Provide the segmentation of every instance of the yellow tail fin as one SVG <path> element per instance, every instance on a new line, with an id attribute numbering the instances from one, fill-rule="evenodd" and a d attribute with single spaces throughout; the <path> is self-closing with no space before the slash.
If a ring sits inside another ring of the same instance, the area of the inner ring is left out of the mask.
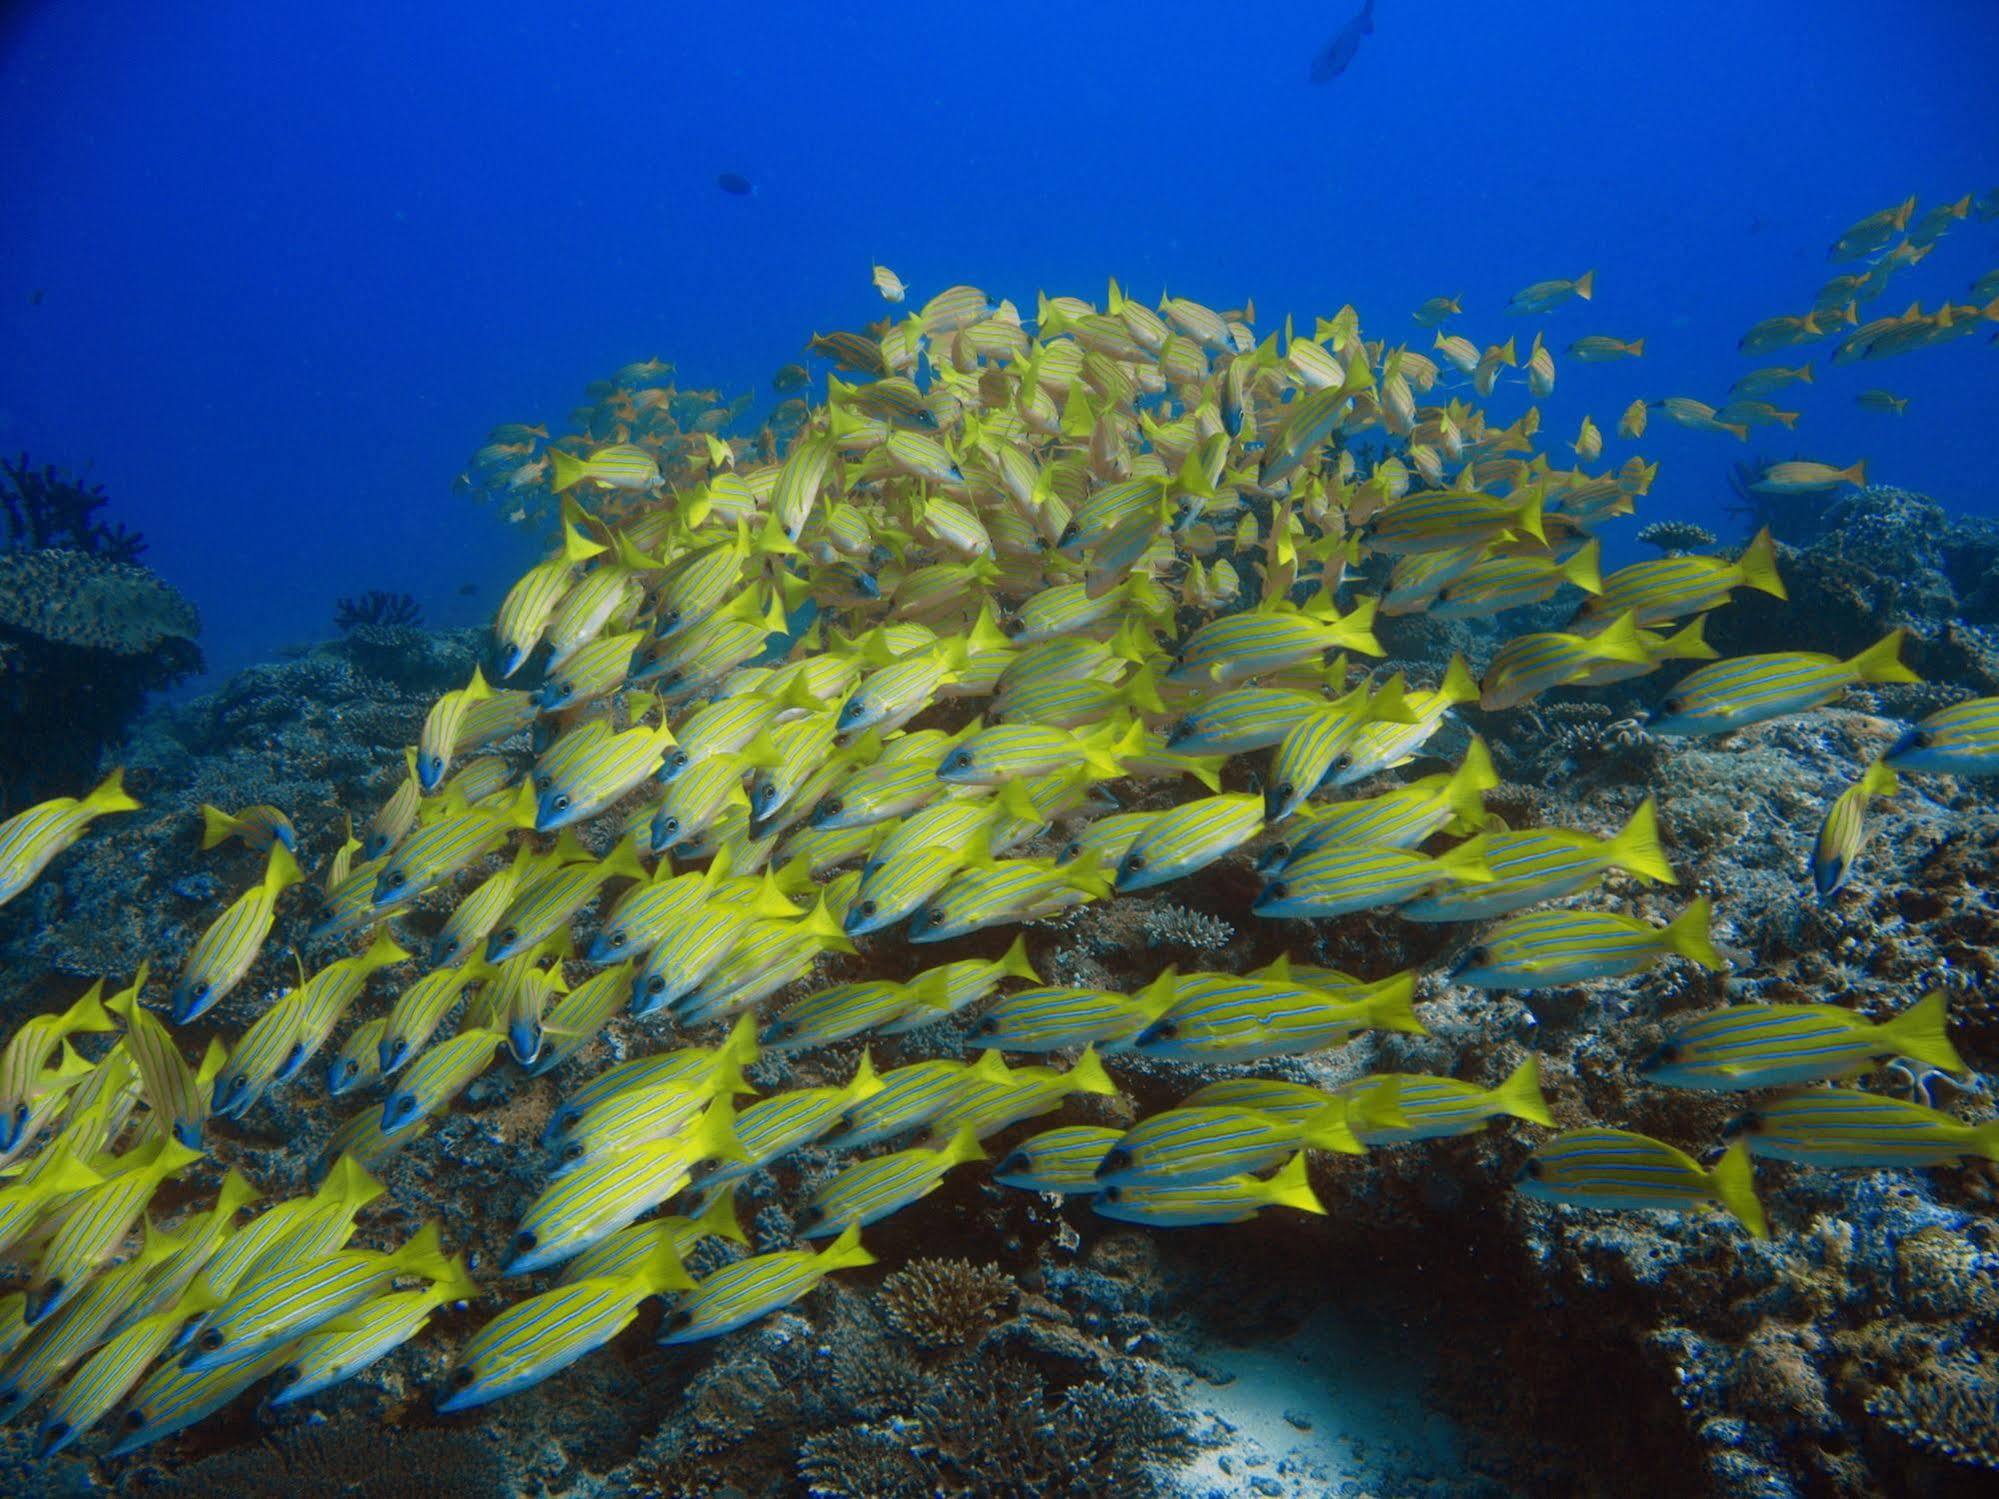
<path id="1" fill-rule="evenodd" d="M 1504 1080 L 1489 1093 L 1489 1102 L 1495 1113 L 1519 1118 L 1548 1127 L 1555 1124 L 1540 1086 L 1537 1058 L 1531 1055 Z"/>
<path id="2" fill-rule="evenodd" d="M 1722 971 L 1726 965 L 1712 944 L 1709 934 L 1712 902 L 1707 896 L 1701 896 L 1694 900 L 1679 916 L 1659 932 L 1659 939 L 1664 947 L 1713 971 Z"/>
<path id="3" fill-rule="evenodd" d="M 1345 1154 L 1364 1154 L 1365 1147 L 1355 1134 L 1349 1122 L 1347 1101 L 1341 1097 L 1303 1119 L 1299 1140 L 1301 1146 Z"/>
<path id="4" fill-rule="evenodd" d="M 1625 826 L 1605 847 L 1605 856 L 1616 866 L 1653 882 L 1668 884 L 1678 883 L 1659 842 L 1656 806 L 1652 797 L 1646 796 Z"/>
<path id="5" fill-rule="evenodd" d="M 1946 997 L 1941 990 L 1932 990 L 1906 1010 L 1876 1027 L 1876 1033 L 1884 1047 L 1893 1047 L 1894 1053 L 1953 1073 L 1964 1074 L 1968 1069 L 1948 1038 Z"/>
<path id="6" fill-rule="evenodd" d="M 1767 1218 L 1754 1190 L 1752 1166 L 1745 1142 L 1738 1140 L 1728 1148 L 1711 1173 L 1711 1181 L 1716 1198 L 1755 1238 L 1766 1239 L 1770 1236 Z"/>
<path id="7" fill-rule="evenodd" d="M 1264 1184 L 1265 1201 L 1272 1206 L 1283 1206 L 1322 1215 L 1327 1212 L 1310 1186 L 1305 1152 L 1300 1151 Z"/>
<path id="8" fill-rule="evenodd" d="M 1429 1033 L 1414 1011 L 1415 975 L 1412 970 L 1400 973 L 1363 988 L 1362 1000 L 1367 1021 L 1371 1028 L 1423 1035 Z"/>
<path id="9" fill-rule="evenodd" d="M 1919 676 L 1901 663 L 1899 657 L 1905 631 L 1898 628 L 1875 644 L 1844 663 L 1859 682 L 1881 682 L 1914 683 L 1921 681 Z"/>
<path id="10" fill-rule="evenodd" d="M 861 1246 L 858 1225 L 849 1225 L 832 1244 L 820 1252 L 816 1258 L 816 1268 L 821 1275 L 841 1269 L 862 1267 L 876 1263 L 876 1257 Z"/>
<path id="11" fill-rule="evenodd" d="M 141 804 L 125 792 L 122 781 L 122 767 L 113 770 L 102 782 L 81 800 L 81 807 L 88 816 L 94 817 L 114 812 L 139 810 Z"/>

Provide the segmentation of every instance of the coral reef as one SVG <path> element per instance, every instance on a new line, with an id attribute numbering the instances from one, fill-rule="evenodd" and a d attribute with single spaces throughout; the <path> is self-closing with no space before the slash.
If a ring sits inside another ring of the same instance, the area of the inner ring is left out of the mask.
<path id="1" fill-rule="evenodd" d="M 416 627 L 422 624 L 422 610 L 416 600 L 407 593 L 369 590 L 358 597 L 341 597 L 336 603 L 333 623 L 338 631 L 346 633 L 362 626 L 389 627 Z"/>
<path id="2" fill-rule="evenodd" d="M 995 1264 L 979 1265 L 960 1260 L 920 1259 L 887 1276 L 881 1294 L 887 1321 L 919 1348 L 929 1350 L 969 1343 L 986 1329 L 1017 1293 L 1017 1284 Z"/>
<path id="3" fill-rule="evenodd" d="M 1635 539 L 1642 543 L 1653 546 L 1670 555 L 1702 551 L 1713 547 L 1718 540 L 1712 532 L 1697 524 L 1684 521 L 1662 521 L 1649 524 L 1638 531 Z"/>
<path id="4" fill-rule="evenodd" d="M 7 523 L 7 550 L 60 550 L 81 552 L 114 563 L 134 563 L 147 550 L 144 537 L 121 524 L 107 525 L 94 517 L 109 500 L 102 486 L 87 484 L 50 465 L 34 469 L 24 452 L 12 464 L 0 458 L 0 511 Z"/>
<path id="5" fill-rule="evenodd" d="M 141 709 L 148 695 L 186 679 L 201 669 L 198 614 L 182 596 L 148 570 L 74 551 L 0 552 L 0 714 L 9 728 L 0 738 L 0 816 L 73 785 L 78 765 L 90 766 Z"/>

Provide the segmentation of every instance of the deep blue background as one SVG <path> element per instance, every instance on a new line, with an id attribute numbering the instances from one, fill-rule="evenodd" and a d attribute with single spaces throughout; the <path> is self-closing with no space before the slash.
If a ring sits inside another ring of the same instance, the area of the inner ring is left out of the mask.
<path id="1" fill-rule="evenodd" d="M 1999 187 L 1999 7 L 1988 0 L 1679 0 L 1670 4 L 1377 0 L 1378 28 L 1345 78 L 1315 89 L 1305 69 L 1353 4 L 821 4 L 246 3 L 15 4 L 0 23 L 0 447 L 87 470 L 110 487 L 118 515 L 151 535 L 150 561 L 202 604 L 212 665 L 225 669 L 325 629 L 334 596 L 372 586 L 410 590 L 440 623 L 483 618 L 532 544 L 449 484 L 495 421 L 561 419 L 587 381 L 654 353 L 679 362 L 684 383 L 761 388 L 810 332 L 879 315 L 867 267 L 883 259 L 921 296 L 961 280 L 1031 305 L 1037 287 L 1099 296 L 1108 273 L 1148 298 L 1165 288 L 1226 306 L 1253 295 L 1264 324 L 1356 303 L 1372 336 L 1429 339 L 1407 316 L 1428 295 L 1463 293 L 1461 330 L 1482 341 L 1540 325 L 1498 316 L 1521 284 L 1598 268 L 1598 298 L 1546 321 L 1558 349 L 1586 331 L 1647 339 L 1642 364 L 1564 368 L 1545 415 L 1559 454 L 1586 409 L 1608 430 L 1634 395 L 1721 398 L 1742 369 L 1734 341 L 1758 317 L 1807 308 L 1840 228 L 1912 191 L 1926 202 Z M 1717 515 L 1727 463 L 1749 451 L 1871 461 L 1872 473 L 1968 509 L 1999 510 L 1990 457 L 1999 351 L 1984 337 L 1835 373 L 1811 350 L 1826 379 L 1799 394 L 1806 420 L 1751 447 L 1657 423 L 1638 450 L 1665 463 L 1650 514 Z M 1999 259 L 1999 221 L 1956 231 L 1872 312 L 1952 298 Z M 1852 405 L 1869 384 L 1913 398 L 1900 421 Z M 759 183 L 751 199 L 716 190 L 722 169 Z M 1493 405 L 1509 417 L 1526 399 L 1517 385 Z"/>

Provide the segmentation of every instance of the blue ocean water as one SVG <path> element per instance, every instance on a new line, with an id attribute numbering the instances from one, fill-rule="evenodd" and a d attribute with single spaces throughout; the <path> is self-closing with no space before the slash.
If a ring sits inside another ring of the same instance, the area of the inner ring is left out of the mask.
<path id="1" fill-rule="evenodd" d="M 1356 304 L 1371 336 L 1430 341 L 1408 315 L 1427 296 L 1462 294 L 1460 329 L 1483 342 L 1544 327 L 1558 350 L 1583 332 L 1646 338 L 1643 362 L 1594 369 L 1566 362 L 1544 421 L 1567 434 L 1587 411 L 1607 430 L 1631 398 L 1687 394 L 1715 402 L 1747 367 L 1734 342 L 1759 317 L 1807 309 L 1839 229 L 1913 192 L 1927 205 L 1999 183 L 1998 6 L 1957 0 L 1886 7 L 1843 0 L 1626 7 L 1558 0 L 1524 9 L 1465 0 L 1384 0 L 1351 68 L 1323 87 L 1307 81 L 1311 58 L 1354 12 L 1348 3 L 932 4 L 707 6 L 354 3 L 333 10 L 220 0 L 173 6 L 16 4 L 0 22 L 0 78 L 9 199 L 0 230 L 0 447 L 89 473 L 152 543 L 148 561 L 203 607 L 210 667 L 221 672 L 325 631 L 335 596 L 377 586 L 415 594 L 433 623 L 476 623 L 537 542 L 450 489 L 467 455 L 497 420 L 560 421 L 587 381 L 650 354 L 676 361 L 684 384 L 760 391 L 812 332 L 879 316 L 869 263 L 891 264 L 919 296 L 966 281 L 1030 307 L 1036 289 L 1098 295 L 1110 274 L 1146 298 L 1166 289 L 1227 307 L 1253 297 L 1263 328 Z M 1799 394 L 1800 426 L 1747 445 L 1655 422 L 1641 450 L 1664 465 L 1652 512 L 1718 520 L 1729 463 L 1749 453 L 1870 462 L 1870 474 L 1975 511 L 1999 507 L 1979 441 L 1994 389 L 1994 348 L 1982 335 L 1897 360 L 1831 371 Z M 1952 298 L 1999 260 L 1999 224 L 1971 222 L 1899 281 L 1877 313 Z M 1499 316 L 1514 289 L 1595 267 L 1598 296 L 1531 323 Z M 1857 409 L 1854 393 L 1879 384 L 1911 398 L 1900 419 Z M 723 171 L 755 183 L 748 197 L 717 189 Z"/>

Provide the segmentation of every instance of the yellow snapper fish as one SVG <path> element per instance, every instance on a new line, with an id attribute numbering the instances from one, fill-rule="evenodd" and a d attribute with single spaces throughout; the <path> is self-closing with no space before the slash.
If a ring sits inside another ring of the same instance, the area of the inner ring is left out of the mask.
<path id="1" fill-rule="evenodd" d="M 110 813 L 137 810 L 140 804 L 123 790 L 122 770 L 115 770 L 83 798 L 55 798 L 32 807 L 0 824 L 0 906 L 5 904 L 27 889 L 53 859 L 80 839 L 94 820 Z"/>
<path id="2" fill-rule="evenodd" d="M 299 852 L 298 835 L 290 819 L 281 808 L 266 804 L 247 807 L 233 814 L 205 802 L 200 808 L 204 825 L 201 847 L 205 850 L 212 849 L 231 837 L 240 838 L 248 848 L 264 851 L 274 839 L 283 843 L 296 856 Z"/>
<path id="3" fill-rule="evenodd" d="M 1639 973 L 1671 955 L 1679 955 L 1713 972 L 1726 968 L 1709 937 L 1711 902 L 1703 895 L 1663 928 L 1617 913 L 1568 910 L 1526 913 L 1509 918 L 1486 933 L 1449 971 L 1450 981 L 1486 989 L 1529 990 L 1581 983 Z"/>
<path id="4" fill-rule="evenodd" d="M 1287 1161 L 1303 1149 L 1362 1155 L 1364 1148 L 1349 1123 L 1346 1100 L 1334 1097 L 1309 1116 L 1289 1118 L 1239 1106 L 1182 1104 L 1139 1121 L 1104 1155 L 1094 1173 L 1101 1186 L 1151 1184 L 1191 1186 L 1239 1175 L 1254 1175 Z"/>
<path id="5" fill-rule="evenodd" d="M 1787 714 L 1804 712 L 1837 699 L 1852 685 L 1871 682 L 1912 683 L 1921 679 L 1899 661 L 1904 632 L 1900 628 L 1847 661 L 1820 653 L 1792 652 L 1743 656 L 1700 668 L 1682 680 L 1645 721 L 1649 732 L 1680 736 L 1720 735 Z"/>
<path id="6" fill-rule="evenodd" d="M 1972 699 L 1938 710 L 1906 730 L 1882 758 L 1893 769 L 1960 776 L 1981 776 L 1999 773 L 1999 696 Z"/>
<path id="7" fill-rule="evenodd" d="M 630 444 L 612 444 L 599 447 L 583 457 L 552 447 L 547 454 L 553 466 L 552 489 L 559 494 L 580 482 L 617 490 L 643 490 L 656 488 L 663 482 L 657 459 L 643 448 Z"/>
<path id="8" fill-rule="evenodd" d="M 875 264 L 872 269 L 872 284 L 885 300 L 891 303 L 902 303 L 906 295 L 906 286 L 899 276 L 887 266 Z"/>
<path id="9" fill-rule="evenodd" d="M 1367 1148 L 1454 1137 L 1479 1131 L 1495 1118 L 1512 1117 L 1550 1128 L 1555 1124 L 1541 1090 L 1537 1060 L 1531 1055 L 1497 1085 L 1488 1088 L 1453 1078 L 1414 1074 L 1376 1073 L 1339 1089 L 1339 1096 L 1347 1102 L 1354 1135 Z"/>
<path id="10" fill-rule="evenodd" d="M 670 1346 L 721 1336 L 797 1301 L 833 1272 L 875 1264 L 875 1257 L 861 1246 L 857 1227 L 850 1226 L 822 1251 L 781 1251 L 736 1262 L 708 1275 L 683 1295 L 662 1320 L 658 1342 Z"/>
<path id="11" fill-rule="evenodd" d="M 1851 877 L 1853 866 L 1868 839 L 1867 812 L 1870 801 L 1895 794 L 1899 786 L 1895 770 L 1878 760 L 1869 765 L 1857 782 L 1841 791 L 1829 808 L 1810 859 L 1810 873 L 1821 900 L 1827 900 L 1843 888 Z"/>
<path id="12" fill-rule="evenodd" d="M 59 1015 L 36 1015 L 23 1022 L 10 1038 L 4 1053 L 0 1053 L 0 1149 L 10 1150 L 22 1140 L 36 1100 L 52 1090 L 74 1085 L 77 1078 L 69 1069 L 49 1070 L 52 1057 L 66 1046 L 67 1038 L 76 1034 L 111 1032 L 118 1024 L 102 1001 L 102 982 L 93 985 Z"/>
<path id="13" fill-rule="evenodd" d="M 1823 493 L 1844 485 L 1863 487 L 1866 482 L 1866 466 L 1863 459 L 1843 469 L 1819 462 L 1798 460 L 1776 463 L 1767 468 L 1749 487 L 1759 493 L 1788 494 Z"/>
<path id="14" fill-rule="evenodd" d="M 1675 1147 L 1643 1135 L 1615 1129 L 1589 1128 L 1570 1131 L 1538 1148 L 1515 1179 L 1515 1190 L 1538 1201 L 1600 1208 L 1686 1211 L 1709 1203 L 1721 1206 L 1756 1238 L 1768 1238 L 1767 1218 L 1755 1195 L 1749 1154 L 1740 1141 L 1730 1147 L 1711 1171 Z"/>
<path id="15" fill-rule="evenodd" d="M 1741 1091 L 1843 1078 L 1866 1072 L 1886 1060 L 1904 1056 L 1941 1071 L 1962 1074 L 1968 1069 L 1948 1039 L 1946 1005 L 1943 993 L 1934 990 L 1888 1020 L 1874 1021 L 1837 1004 L 1740 1004 L 1673 1022 L 1664 1041 L 1639 1065 L 1639 1073 L 1652 1083 L 1711 1091 Z"/>
<path id="16" fill-rule="evenodd" d="M 1195 1226 L 1241 1222 L 1254 1216 L 1265 1207 L 1280 1206 L 1322 1215 L 1326 1210 L 1308 1183 L 1306 1156 L 1301 1150 L 1268 1179 L 1240 1174 L 1192 1185 L 1152 1182 L 1131 1185 L 1107 1184 L 1092 1199 L 1092 1210 L 1105 1217 L 1157 1227 Z"/>
<path id="17" fill-rule="evenodd" d="M 1999 1119 L 1972 1125 L 1921 1104 L 1854 1089 L 1834 1087 L 1806 1089 L 1783 1094 L 1730 1121 L 1724 1133 L 1753 1156 L 1824 1168 L 1904 1168 L 1949 1165 L 1967 1157 L 1999 1161 Z"/>
<path id="18" fill-rule="evenodd" d="M 185 1025 L 205 1013 L 239 984 L 255 962 L 275 921 L 277 900 L 284 890 L 304 879 L 303 871 L 281 841 L 272 843 L 262 880 L 241 896 L 211 924 L 193 946 L 171 991 L 171 1015 L 176 1024 Z"/>
<path id="19" fill-rule="evenodd" d="M 510 1306 L 479 1329 L 464 1345 L 437 1410 L 442 1414 L 473 1408 L 534 1386 L 606 1344 L 634 1320 L 643 1301 L 666 1292 L 691 1289 L 694 1285 L 671 1246 L 659 1245 L 650 1259 L 627 1275 L 583 1279 L 558 1286 Z"/>
<path id="20" fill-rule="evenodd" d="M 1548 312 L 1572 298 L 1593 299 L 1593 269 L 1572 280 L 1556 279 L 1535 283 L 1514 294 L 1505 310 L 1511 314 L 1536 314 Z"/>

